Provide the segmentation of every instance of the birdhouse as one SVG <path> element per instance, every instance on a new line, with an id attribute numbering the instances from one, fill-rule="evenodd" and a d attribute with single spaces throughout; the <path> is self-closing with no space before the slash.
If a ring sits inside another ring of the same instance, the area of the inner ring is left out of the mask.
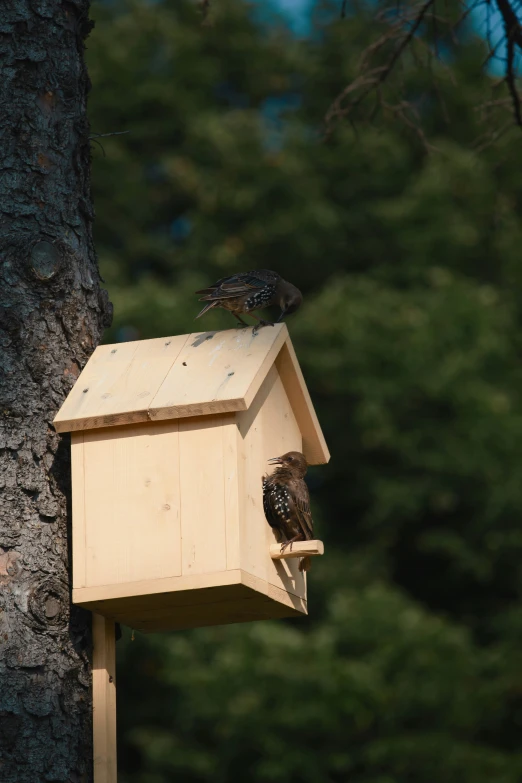
<path id="1" fill-rule="evenodd" d="M 269 551 L 276 541 L 263 513 L 261 476 L 270 470 L 266 460 L 291 450 L 303 451 L 309 464 L 326 463 L 330 457 L 285 325 L 263 328 L 255 336 L 250 329 L 201 333 L 102 346 L 95 350 L 55 419 L 57 432 L 71 432 L 73 503 L 73 602 L 108 618 L 146 632 L 284 617 L 307 614 L 306 576 L 298 570 L 298 559 L 272 559 Z"/>

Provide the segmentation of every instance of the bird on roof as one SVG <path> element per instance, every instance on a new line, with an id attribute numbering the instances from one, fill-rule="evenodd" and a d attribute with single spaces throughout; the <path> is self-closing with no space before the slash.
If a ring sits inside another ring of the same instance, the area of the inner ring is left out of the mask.
<path id="1" fill-rule="evenodd" d="M 261 326 L 273 326 L 272 322 L 263 320 L 254 315 L 255 310 L 275 305 L 280 307 L 281 311 L 276 323 L 281 322 L 285 316 L 296 311 L 302 303 L 302 294 L 295 286 L 285 280 L 276 272 L 269 270 L 254 270 L 249 272 L 236 274 L 219 280 L 207 288 L 195 292 L 200 295 L 199 301 L 207 302 L 196 318 L 200 317 L 209 310 L 216 307 L 220 307 L 230 311 L 236 318 L 242 328 L 249 325 L 240 317 L 246 314 L 250 315 L 258 321 L 253 330 L 254 335 Z"/>
<path id="2" fill-rule="evenodd" d="M 263 505 L 266 518 L 269 524 L 274 530 L 279 541 L 286 539 L 281 545 L 281 553 L 295 542 L 313 539 L 313 521 L 310 506 L 309 492 L 304 477 L 307 471 L 307 462 L 302 452 L 292 451 L 267 461 L 271 464 L 277 465 L 276 470 L 270 475 L 265 475 L 262 480 L 263 490 Z M 299 571 L 308 571 L 311 566 L 311 557 L 305 557 L 300 560 Z"/>

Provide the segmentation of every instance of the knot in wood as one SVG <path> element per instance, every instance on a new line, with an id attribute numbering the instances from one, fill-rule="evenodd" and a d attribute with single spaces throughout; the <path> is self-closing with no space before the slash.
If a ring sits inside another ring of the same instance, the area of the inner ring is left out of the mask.
<path id="1" fill-rule="evenodd" d="M 61 257 L 56 247 L 48 241 L 39 241 L 32 247 L 30 257 L 30 267 L 35 277 L 40 280 L 46 282 L 50 280 L 56 275 L 60 268 L 61 264 Z"/>
<path id="2" fill-rule="evenodd" d="M 34 587 L 29 596 L 29 611 L 33 621 L 33 627 L 37 630 L 57 633 L 61 633 L 67 629 L 69 617 L 69 604 L 67 586 L 53 576 L 44 579 Z"/>

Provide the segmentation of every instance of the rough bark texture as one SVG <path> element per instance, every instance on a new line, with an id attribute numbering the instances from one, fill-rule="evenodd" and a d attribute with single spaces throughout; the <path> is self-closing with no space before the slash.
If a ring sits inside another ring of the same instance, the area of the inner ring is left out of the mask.
<path id="1" fill-rule="evenodd" d="M 91 781 L 92 775 L 90 649 L 90 615 L 70 607 L 69 519 L 70 501 L 69 440 L 55 434 L 51 421 L 110 320 L 110 305 L 101 285 L 90 231 L 93 217 L 89 180 L 90 154 L 85 102 L 89 84 L 83 56 L 85 38 L 89 31 L 88 0 L 1 0 L 0 5 L 0 435 L 0 782 L 5 783 L 39 783 Z"/>

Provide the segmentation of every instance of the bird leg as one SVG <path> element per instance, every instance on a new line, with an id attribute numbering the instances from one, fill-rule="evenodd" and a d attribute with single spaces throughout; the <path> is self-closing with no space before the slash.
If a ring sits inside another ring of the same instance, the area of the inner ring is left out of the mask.
<path id="1" fill-rule="evenodd" d="M 253 336 L 257 334 L 259 328 L 265 326 L 274 326 L 274 323 L 267 321 L 264 320 L 259 318 L 252 313 L 249 313 L 252 317 L 256 319 L 259 323 L 254 326 L 252 332 Z"/>
<path id="2" fill-rule="evenodd" d="M 290 551 L 292 551 L 292 547 L 293 543 L 299 541 L 303 540 L 303 536 L 300 534 L 295 536 L 291 539 L 281 544 L 281 548 L 280 553 L 283 554 L 287 547 L 290 546 Z"/>
<path id="3" fill-rule="evenodd" d="M 238 321 L 237 328 L 248 328 L 249 325 L 241 318 L 240 314 L 236 312 L 232 312 L 232 313 L 237 320 Z"/>

